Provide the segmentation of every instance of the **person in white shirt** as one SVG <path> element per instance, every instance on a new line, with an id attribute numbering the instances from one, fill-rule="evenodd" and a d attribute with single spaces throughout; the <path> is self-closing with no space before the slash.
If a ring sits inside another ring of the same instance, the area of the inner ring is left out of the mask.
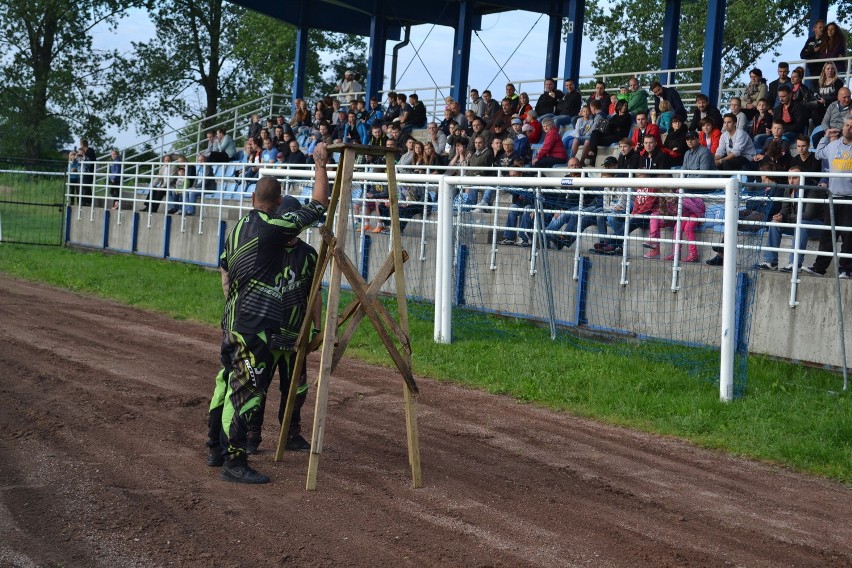
<path id="1" fill-rule="evenodd" d="M 755 149 L 751 138 L 744 130 L 737 127 L 737 117 L 731 113 L 726 113 L 723 118 L 723 131 L 721 135 L 720 142 L 715 154 L 715 164 L 719 170 L 742 170 L 751 163 L 755 154 Z"/>

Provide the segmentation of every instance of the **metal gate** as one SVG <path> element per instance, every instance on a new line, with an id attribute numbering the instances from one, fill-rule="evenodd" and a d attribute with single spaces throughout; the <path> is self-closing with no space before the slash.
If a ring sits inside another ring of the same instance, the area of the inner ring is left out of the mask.
<path id="1" fill-rule="evenodd" d="M 15 243 L 59 246 L 63 243 L 64 201 L 66 174 L 61 172 L 10 170 L 0 170 L 0 243 Z"/>

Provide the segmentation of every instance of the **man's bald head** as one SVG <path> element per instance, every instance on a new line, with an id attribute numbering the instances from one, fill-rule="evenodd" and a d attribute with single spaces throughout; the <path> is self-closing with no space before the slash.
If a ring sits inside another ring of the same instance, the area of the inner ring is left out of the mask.
<path id="1" fill-rule="evenodd" d="M 280 182 L 275 178 L 271 176 L 264 176 L 259 179 L 256 185 L 255 191 L 253 197 L 254 202 L 253 204 L 256 208 L 264 210 L 276 210 L 281 199 L 282 191 Z"/>

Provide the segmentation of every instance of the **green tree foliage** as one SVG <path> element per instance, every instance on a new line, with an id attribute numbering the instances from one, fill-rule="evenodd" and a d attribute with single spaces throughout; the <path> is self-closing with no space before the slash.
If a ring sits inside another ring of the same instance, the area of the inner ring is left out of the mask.
<path id="1" fill-rule="evenodd" d="M 111 141 L 105 134 L 107 125 L 118 120 L 102 95 L 107 69 L 113 53 L 93 50 L 91 32 L 98 25 L 113 28 L 129 7 L 138 6 L 142 2 L 111 0 L 1 0 L 0 5 L 0 153 L 7 156 L 18 156 L 30 158 L 53 157 L 60 147 L 71 140 L 71 130 L 88 138 L 97 146 Z"/>
<path id="2" fill-rule="evenodd" d="M 665 10 L 665 0 L 588 0 L 587 5 L 584 34 L 589 37 L 600 38 L 593 65 L 597 73 L 614 73 L 659 68 L 662 54 L 662 27 Z M 735 81 L 752 66 L 757 59 L 769 52 L 778 57 L 777 47 L 782 39 L 790 35 L 804 37 L 809 21 L 809 4 L 794 0 L 729 0 L 727 4 L 725 33 L 722 57 L 724 81 L 729 84 Z M 702 66 L 708 1 L 682 2 L 677 65 L 681 68 Z M 701 81 L 699 71 L 678 78 L 679 81 Z M 840 13 L 841 18 L 848 17 L 849 13 Z"/>
<path id="3" fill-rule="evenodd" d="M 295 28 L 272 18 L 245 9 L 225 0 L 168 0 L 157 3 L 150 15 L 156 29 L 156 37 L 148 42 L 135 43 L 132 53 L 121 58 L 114 90 L 116 104 L 124 108 L 126 116 L 138 124 L 142 132 L 155 136 L 176 118 L 186 120 L 213 116 L 220 110 L 274 93 L 289 93 L 292 84 L 295 55 Z M 324 77 L 321 59 L 323 53 L 338 53 L 331 71 L 359 58 L 366 73 L 366 42 L 361 38 L 310 30 L 306 78 L 306 93 L 310 96 L 330 91 L 333 79 Z"/>

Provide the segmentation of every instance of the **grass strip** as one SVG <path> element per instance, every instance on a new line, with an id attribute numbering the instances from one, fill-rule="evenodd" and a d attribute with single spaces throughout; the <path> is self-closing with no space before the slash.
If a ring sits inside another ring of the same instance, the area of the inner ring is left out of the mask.
<path id="1" fill-rule="evenodd" d="M 490 328 L 508 332 L 511 340 L 499 340 L 486 330 L 479 337 L 444 345 L 434 343 L 431 305 L 410 304 L 414 371 L 419 375 L 452 382 L 587 417 L 648 432 L 680 437 L 702 446 L 831 478 L 852 486 L 852 394 L 840 391 L 841 381 L 836 374 L 756 356 L 750 357 L 747 393 L 742 399 L 726 404 L 718 401 L 718 386 L 691 376 L 685 368 L 606 350 L 581 350 L 569 344 L 549 341 L 547 331 L 522 320 L 492 319 Z M 173 317 L 219 325 L 223 301 L 218 273 L 201 267 L 135 256 L 74 251 L 69 249 L 0 244 L 0 271 L 16 277 L 110 299 Z M 346 354 L 387 367 L 393 365 L 370 325 L 361 325 Z"/>

